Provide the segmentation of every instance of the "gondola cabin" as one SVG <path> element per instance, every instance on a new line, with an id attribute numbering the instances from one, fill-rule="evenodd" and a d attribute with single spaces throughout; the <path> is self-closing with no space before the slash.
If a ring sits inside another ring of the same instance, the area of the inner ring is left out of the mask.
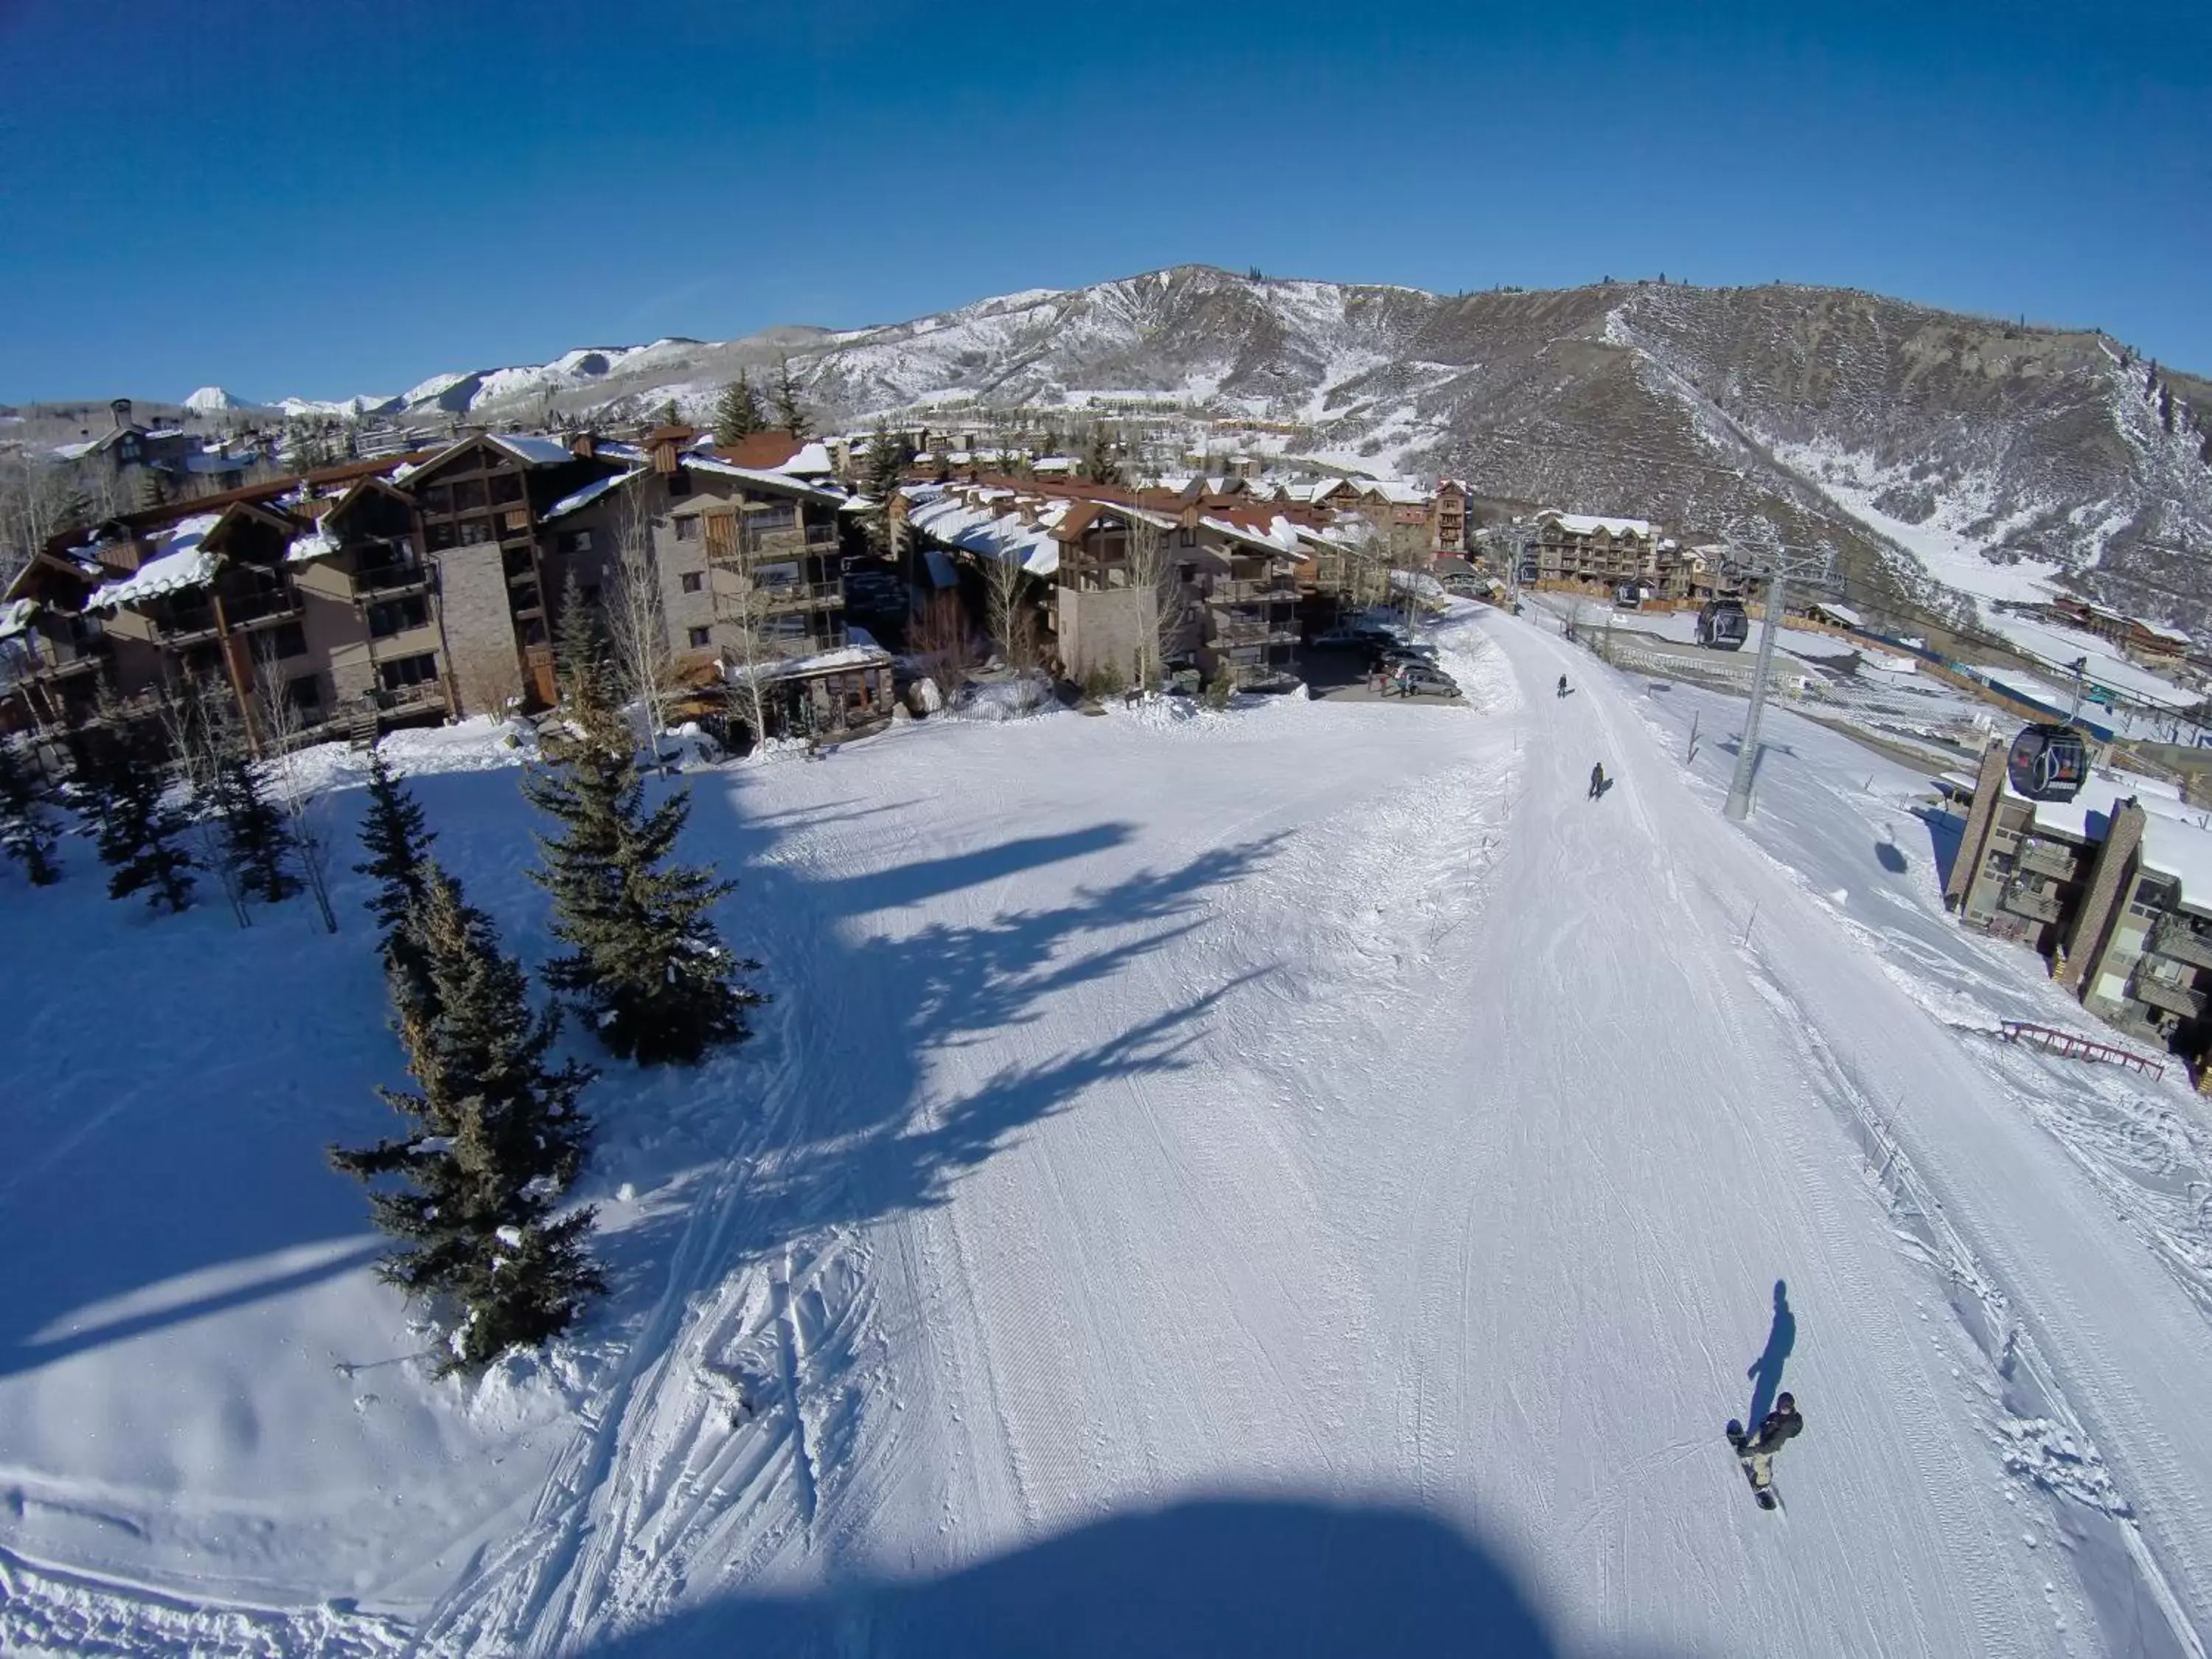
<path id="1" fill-rule="evenodd" d="M 2033 724 L 2024 727 L 2013 741 L 2007 760 L 2008 780 L 2015 792 L 2032 799 L 2057 802 L 2070 801 L 2086 781 L 2089 762 L 2088 746 L 2081 732 L 2069 726 L 2055 724 Z"/>
<path id="2" fill-rule="evenodd" d="M 1748 635 L 1747 616 L 1741 603 L 1730 599 L 1708 600 L 1699 610 L 1697 623 L 1697 642 L 1703 647 L 1731 651 L 1739 649 L 1746 643 Z"/>
<path id="3" fill-rule="evenodd" d="M 1622 582 L 1616 585 L 1614 595 L 1614 605 L 1617 609 L 1634 611 L 1641 609 L 1645 590 L 1636 582 Z"/>

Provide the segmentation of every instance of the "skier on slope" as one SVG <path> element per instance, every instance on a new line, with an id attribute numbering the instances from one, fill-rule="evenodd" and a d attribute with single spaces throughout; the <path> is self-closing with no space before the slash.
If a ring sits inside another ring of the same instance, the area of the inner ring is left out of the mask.
<path id="1" fill-rule="evenodd" d="M 1606 788 L 1607 781 L 1601 762 L 1594 763 L 1590 777 L 1589 799 L 1595 799 L 1601 798 Z"/>
<path id="2" fill-rule="evenodd" d="M 1784 1391 L 1777 1397 L 1775 1406 L 1751 1436 L 1743 1436 L 1739 1426 L 1731 1423 L 1730 1443 L 1749 1469 L 1753 1486 L 1762 1492 L 1771 1483 L 1771 1462 L 1782 1445 L 1802 1432 L 1804 1420 L 1796 1408 L 1793 1395 Z"/>

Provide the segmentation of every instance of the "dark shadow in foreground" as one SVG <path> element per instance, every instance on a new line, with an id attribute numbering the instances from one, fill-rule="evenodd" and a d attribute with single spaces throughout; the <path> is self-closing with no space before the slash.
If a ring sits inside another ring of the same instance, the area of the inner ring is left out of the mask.
<path id="1" fill-rule="evenodd" d="M 1913 809 L 1929 830 L 1938 884 L 1948 891 L 1954 865 L 1962 845 L 1966 820 L 1959 814 L 1925 806 Z"/>
<path id="2" fill-rule="evenodd" d="M 1512 1568 L 1478 1542 L 1435 1518 L 1407 1510 L 1291 1499 L 1216 1498 L 1106 1519 L 933 1580 L 840 1585 L 808 1599 L 735 1599 L 684 1612 L 652 1627 L 609 1638 L 583 1650 L 593 1659 L 657 1659 L 721 1654 L 849 1659 L 852 1655 L 897 1655 L 899 1659 L 983 1659 L 1187 1655 L 1364 1659 L 1388 1655 L 1485 1656 L 1485 1659 L 1547 1659 L 1562 1653 Z"/>

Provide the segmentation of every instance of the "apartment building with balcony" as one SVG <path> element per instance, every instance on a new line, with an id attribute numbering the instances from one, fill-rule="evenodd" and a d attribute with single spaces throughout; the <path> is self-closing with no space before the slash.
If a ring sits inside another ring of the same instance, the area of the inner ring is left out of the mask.
<path id="1" fill-rule="evenodd" d="M 766 446 L 723 450 L 700 444 L 690 428 L 658 428 L 635 447 L 583 438 L 578 447 L 619 468 L 550 507 L 540 525 L 539 563 L 558 594 L 572 574 L 585 603 L 617 604 L 627 545 L 655 584 L 678 676 L 702 683 L 736 678 L 768 687 L 762 710 L 774 734 L 841 730 L 889 714 L 892 690 L 889 653 L 850 639 L 845 618 L 841 492 L 779 469 L 741 464 L 730 455 L 763 453 Z"/>

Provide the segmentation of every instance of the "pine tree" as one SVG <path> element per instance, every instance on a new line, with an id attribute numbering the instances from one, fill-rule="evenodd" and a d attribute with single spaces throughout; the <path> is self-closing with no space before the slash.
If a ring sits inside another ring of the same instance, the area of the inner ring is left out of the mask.
<path id="1" fill-rule="evenodd" d="M 368 860 L 352 868 L 379 884 L 367 903 L 379 927 L 380 948 L 404 1020 L 410 1008 L 427 1005 L 430 993 L 426 956 L 409 926 L 410 910 L 424 896 L 434 833 L 425 829 L 422 811 L 380 750 L 372 750 L 368 805 L 360 836 Z"/>
<path id="2" fill-rule="evenodd" d="M 726 446 L 733 445 L 763 428 L 764 422 L 757 395 L 747 373 L 741 370 L 738 377 L 723 387 L 716 403 L 714 422 L 716 442 Z"/>
<path id="3" fill-rule="evenodd" d="M 36 769 L 9 744 L 0 740 L 0 850 L 23 865 L 28 879 L 35 885 L 52 884 L 60 879 L 61 871 L 52 855 L 58 830 L 49 811 L 49 792 Z"/>
<path id="4" fill-rule="evenodd" d="M 217 748 L 210 784 L 211 804 L 221 825 L 223 860 L 237 878 L 240 891 L 267 902 L 276 903 L 299 892 L 301 884 L 289 866 L 296 851 L 282 812 L 270 802 L 242 742 L 234 732 Z"/>
<path id="5" fill-rule="evenodd" d="M 520 964 L 501 951 L 490 919 L 465 902 L 452 878 L 425 860 L 420 898 L 411 906 L 406 928 L 422 942 L 435 1012 L 406 1004 L 409 990 L 395 975 L 393 988 L 416 1091 L 379 1091 L 409 1123 L 406 1133 L 366 1148 L 331 1150 L 334 1166 L 366 1182 L 397 1176 L 400 1186 L 371 1190 L 376 1224 L 405 1245 L 380 1263 L 380 1276 L 434 1308 L 448 1326 L 450 1355 L 439 1371 L 480 1369 L 511 1347 L 538 1345 L 567 1328 L 605 1283 L 584 1248 L 595 1216 L 588 1206 L 556 1220 L 553 1206 L 581 1167 L 592 1130 L 576 1100 L 595 1073 L 574 1061 L 546 1064 L 561 1022 L 556 1006 L 533 1014 Z"/>
<path id="6" fill-rule="evenodd" d="M 1103 428 L 1094 428 L 1090 431 L 1083 463 L 1084 477 L 1092 483 L 1111 485 L 1121 482 L 1121 471 L 1110 441 Z"/>
<path id="7" fill-rule="evenodd" d="M 187 907 L 193 883 L 191 854 L 176 844 L 188 827 L 184 813 L 167 800 L 167 783 L 160 760 L 147 743 L 117 740 L 87 746 L 88 765 L 80 767 L 79 781 L 90 793 L 98 822 L 98 854 L 111 871 L 108 889 L 111 897 L 121 898 L 145 890 L 149 905 L 175 915 Z"/>
<path id="8" fill-rule="evenodd" d="M 780 359 L 778 378 L 773 391 L 776 426 L 793 438 L 803 441 L 811 435 L 811 428 L 800 401 L 800 388 L 792 369 L 790 360 L 787 357 Z"/>
<path id="9" fill-rule="evenodd" d="M 866 513 L 866 528 L 870 541 L 879 554 L 888 554 L 892 547 L 890 509 L 893 496 L 900 487 L 905 459 L 900 443 L 880 424 L 873 431 L 863 459 L 862 492 L 876 504 Z"/>
<path id="10" fill-rule="evenodd" d="M 679 406 L 673 398 L 669 398 L 659 406 L 655 414 L 655 424 L 659 427 L 675 426 L 680 422 L 681 416 Z"/>
<path id="11" fill-rule="evenodd" d="M 2159 400 L 2160 416 L 2164 430 L 2172 434 L 2176 430 L 2175 404 L 2170 385 L 2162 384 L 2160 389 Z"/>
<path id="12" fill-rule="evenodd" d="M 531 875 L 555 900 L 554 933 L 572 949 L 545 969 L 548 981 L 581 1001 L 607 1049 L 641 1064 L 696 1064 L 709 1046 L 745 1038 L 744 1011 L 762 999 L 735 979 L 759 964 L 735 959 L 721 942 L 706 912 L 735 884 L 715 880 L 708 871 L 667 863 L 691 804 L 682 792 L 648 811 L 630 730 L 615 703 L 603 649 L 585 607 L 564 605 L 556 648 L 568 731 L 544 740 L 548 765 L 526 776 L 527 797 L 562 826 L 559 836 L 539 838 L 544 866 Z"/>

